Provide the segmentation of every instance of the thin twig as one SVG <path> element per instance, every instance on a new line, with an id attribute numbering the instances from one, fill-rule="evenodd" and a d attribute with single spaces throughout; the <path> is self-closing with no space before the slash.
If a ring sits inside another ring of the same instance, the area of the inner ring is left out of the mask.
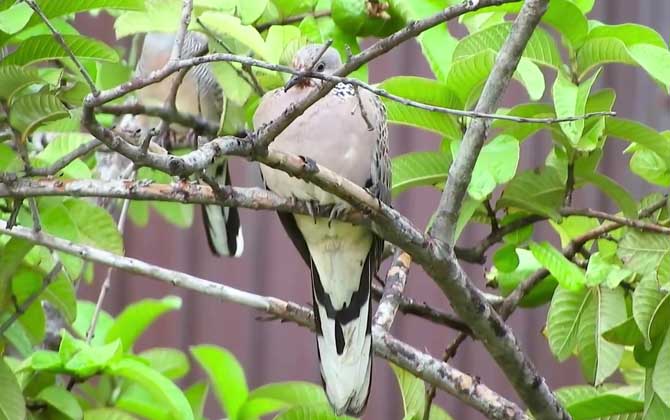
<path id="1" fill-rule="evenodd" d="M 79 59 L 67 44 L 65 40 L 58 30 L 53 26 L 48 18 L 34 0 L 22 0 L 27 3 L 32 10 L 36 13 L 49 29 L 57 43 L 60 45 L 73 62 L 88 85 L 93 95 L 98 96 L 99 92 L 92 78 Z"/>
<path id="2" fill-rule="evenodd" d="M 373 324 L 382 327 L 385 331 L 389 331 L 394 320 L 402 299 L 411 263 L 411 258 L 407 253 L 398 251 L 393 263 L 388 271 L 384 285 L 384 290 L 375 314 L 373 318 Z"/>
<path id="3" fill-rule="evenodd" d="M 20 318 L 25 312 L 42 294 L 46 290 L 62 269 L 62 265 L 60 261 L 58 261 L 42 281 L 40 288 L 27 297 L 22 303 L 18 305 L 8 319 L 4 321 L 0 327 L 0 336 L 3 336 L 6 331 L 10 328 L 12 324 Z"/>
<path id="4" fill-rule="evenodd" d="M 70 152 L 64 155 L 47 167 L 39 168 L 35 168 L 33 167 L 26 171 L 27 176 L 47 176 L 54 175 L 75 160 L 86 155 L 103 144 L 97 139 L 93 138 L 92 140 L 79 146 Z"/>

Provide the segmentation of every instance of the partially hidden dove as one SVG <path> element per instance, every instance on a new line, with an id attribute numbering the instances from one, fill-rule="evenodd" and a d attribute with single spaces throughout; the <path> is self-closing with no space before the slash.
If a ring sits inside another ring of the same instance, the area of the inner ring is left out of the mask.
<path id="1" fill-rule="evenodd" d="M 364 410 L 370 390 L 372 361 L 371 312 L 371 282 L 381 262 L 384 241 L 367 227 L 330 219 L 280 212 L 279 217 L 287 233 L 311 271 L 312 289 L 321 375 L 329 401 L 337 414 L 359 415 Z M 304 156 L 367 189 L 382 202 L 390 203 L 390 167 L 387 124 L 385 108 L 377 96 L 366 90 L 356 91 L 351 85 L 340 83 L 293 122 L 270 144 L 269 149 Z M 349 206 L 344 201 L 312 184 L 290 176 L 283 172 L 261 165 L 262 174 L 268 189 L 285 197 L 293 197 L 323 206 L 332 206 L 331 217 Z M 300 101 L 323 83 L 319 79 L 294 77 L 284 88 L 268 92 L 263 98 L 253 118 L 256 129 L 278 118 L 291 104 Z M 324 48 L 313 43 L 298 51 L 293 61 L 293 68 L 331 74 L 341 66 L 341 58 L 336 50 L 329 48 L 319 57 Z"/>
<path id="2" fill-rule="evenodd" d="M 177 110 L 183 113 L 200 116 L 217 125 L 222 112 L 223 92 L 207 64 L 194 67 L 185 76 L 178 90 L 175 103 Z M 241 256 L 244 246 L 243 235 L 237 208 L 212 205 L 202 205 L 202 211 L 208 242 L 213 253 L 220 256 Z M 146 76 L 165 65 L 169 59 L 175 40 L 175 33 L 149 33 L 145 37 L 136 70 L 137 75 Z M 176 74 L 158 83 L 146 86 L 138 92 L 138 101 L 144 105 L 164 106 Z M 207 39 L 204 35 L 192 32 L 187 32 L 181 58 L 190 58 L 206 52 L 208 46 Z M 206 173 L 220 185 L 231 185 L 229 169 L 225 159 L 207 168 Z M 133 126 L 145 133 L 159 125 L 159 119 L 142 115 L 133 116 Z M 176 135 L 183 137 L 187 135 L 187 129 L 174 123 L 171 128 Z"/>

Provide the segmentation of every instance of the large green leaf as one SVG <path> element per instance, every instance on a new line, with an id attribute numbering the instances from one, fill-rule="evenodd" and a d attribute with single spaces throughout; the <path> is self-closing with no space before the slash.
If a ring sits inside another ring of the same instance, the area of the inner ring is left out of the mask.
<path id="1" fill-rule="evenodd" d="M 401 368 L 394 365 L 390 364 L 398 382 L 402 397 L 405 417 L 410 419 L 416 416 L 422 416 L 425 409 L 425 386 L 422 380 Z"/>
<path id="2" fill-rule="evenodd" d="M 670 140 L 652 128 L 636 121 L 612 117 L 607 119 L 605 134 L 614 137 L 629 141 L 652 151 L 662 158 L 668 164 L 670 164 Z"/>
<path id="3" fill-rule="evenodd" d="M 509 34 L 512 24 L 508 22 L 492 26 L 481 31 L 470 35 L 462 39 L 455 48 L 453 58 L 454 61 L 459 58 L 476 54 L 485 49 L 491 49 L 495 51 L 499 51 Z M 539 64 L 555 68 L 560 67 L 562 62 L 559 52 L 553 39 L 547 32 L 541 29 L 536 29 L 530 39 L 524 51 L 523 56 Z"/>
<path id="4" fill-rule="evenodd" d="M 479 155 L 473 171 L 471 180 L 468 189 L 469 195 L 476 200 L 480 201 L 486 198 L 495 189 L 497 185 L 507 182 L 513 178 L 516 172 L 520 154 L 520 149 L 518 140 L 512 136 L 506 135 L 499 135 L 483 147 Z"/>
<path id="5" fill-rule="evenodd" d="M 123 239 L 111 215 L 104 209 L 93 204 L 89 201 L 81 199 L 67 199 L 64 204 L 75 223 L 79 234 L 79 240 L 84 244 L 89 245 L 118 254 L 123 254 Z"/>
<path id="6" fill-rule="evenodd" d="M 10 280 L 22 262 L 24 258 L 34 246 L 34 244 L 23 239 L 13 238 L 6 242 L 0 253 L 0 302 L 5 302 L 8 297 L 7 293 L 9 292 Z"/>
<path id="7" fill-rule="evenodd" d="M 124 351 L 130 351 L 138 337 L 159 317 L 167 312 L 179 309 L 182 303 L 181 298 L 174 296 L 169 296 L 160 300 L 152 299 L 145 299 L 127 306 L 117 317 L 107 334 L 105 339 L 108 343 L 120 338 Z"/>
<path id="8" fill-rule="evenodd" d="M 75 321 L 72 325 L 73 329 L 82 337 L 86 336 L 88 330 L 96 307 L 95 303 L 81 300 L 77 302 L 77 315 Z M 114 321 L 110 314 L 104 310 L 100 310 L 94 332 L 91 341 L 92 345 L 101 345 L 105 343 L 105 338 Z"/>
<path id="9" fill-rule="evenodd" d="M 631 316 L 624 321 L 604 332 L 602 337 L 613 343 L 630 346 L 639 345 L 644 339 L 633 317 Z"/>
<path id="10" fill-rule="evenodd" d="M 561 287 L 571 290 L 578 290 L 586 285 L 586 278 L 583 271 L 564 256 L 550 244 L 547 241 L 542 243 L 530 243 L 530 249 L 535 257 L 556 279 Z"/>
<path id="11" fill-rule="evenodd" d="M 585 289 L 573 291 L 558 286 L 554 293 L 547 317 L 547 336 L 549 345 L 552 352 L 559 361 L 564 361 L 572 355 L 577 343 L 577 332 L 581 317 L 588 302 L 592 299 L 592 295 Z"/>
<path id="12" fill-rule="evenodd" d="M 558 118 L 564 118 L 574 116 L 584 115 L 586 107 L 586 103 L 593 85 L 599 74 L 597 71 L 591 78 L 575 85 L 564 72 L 559 72 L 553 87 L 553 97 L 556 114 Z M 580 120 L 563 122 L 559 123 L 562 130 L 571 142 L 573 146 L 577 146 L 581 138 L 584 131 L 585 121 L 581 118 Z"/>
<path id="13" fill-rule="evenodd" d="M 619 244 L 618 251 L 618 255 L 626 265 L 626 267 L 642 275 L 651 275 L 656 279 L 659 268 L 665 263 L 665 259 L 670 253 L 670 236 L 662 234 L 643 232 L 633 229 L 627 229 Z"/>
<path id="14" fill-rule="evenodd" d="M 184 391 L 184 393 L 190 404 L 192 408 L 195 419 L 202 419 L 204 410 L 208 394 L 209 388 L 208 384 L 204 382 L 199 382 L 192 385 Z"/>
<path id="15" fill-rule="evenodd" d="M 557 396 L 571 416 L 575 419 L 583 420 L 594 419 L 627 420 L 626 414 L 634 414 L 641 413 L 643 409 L 643 402 L 639 400 L 616 394 L 616 390 L 609 392 L 602 392 L 595 388 L 587 386 L 572 386 L 570 387 L 562 388 L 556 391 Z M 616 416 L 611 419 L 610 416 Z"/>
<path id="16" fill-rule="evenodd" d="M 72 393 L 71 393 L 63 387 L 58 385 L 52 385 L 40 391 L 36 398 L 38 400 L 44 402 L 58 411 L 70 419 L 81 420 L 83 417 L 83 412 L 77 400 Z"/>
<path id="17" fill-rule="evenodd" d="M 581 77 L 598 65 L 615 62 L 634 65 L 638 64 L 654 78 L 662 83 L 666 88 L 670 87 L 670 71 L 667 66 L 670 62 L 670 53 L 662 36 L 652 29 L 642 25 L 628 23 L 620 25 L 598 25 L 589 32 L 585 43 L 577 54 L 577 69 Z"/>
<path id="18" fill-rule="evenodd" d="M 60 135 L 49 142 L 46 148 L 39 153 L 33 160 L 34 167 L 44 167 L 52 164 L 65 155 L 73 151 L 78 147 L 92 140 L 90 136 L 74 133 L 69 133 L 64 135 Z M 76 159 L 69 164 L 54 176 L 58 176 L 73 179 L 91 179 L 91 171 L 85 163 L 80 159 Z"/>
<path id="19" fill-rule="evenodd" d="M 352 417 L 346 416 L 336 416 L 333 412 L 329 405 L 309 405 L 307 406 L 298 406 L 291 408 L 277 416 L 274 420 L 356 420 Z"/>
<path id="20" fill-rule="evenodd" d="M 575 176 L 579 179 L 591 183 L 599 189 L 616 204 L 626 217 L 631 218 L 635 218 L 637 215 L 637 206 L 636 202 L 628 191 L 611 178 L 608 177 L 595 171 L 581 170 L 576 167 L 575 170 Z"/>
<path id="21" fill-rule="evenodd" d="M 542 267 L 530 251 L 522 248 L 516 248 L 515 251 L 518 264 L 512 272 L 505 272 L 493 266 L 487 275 L 487 279 L 494 282 L 501 292 L 503 296 L 507 296 L 511 293 L 527 278 Z M 552 276 L 548 276 L 527 293 L 519 303 L 519 307 L 533 307 L 545 304 L 551 299 L 557 284 L 556 280 Z M 511 242 L 508 246 L 512 248 L 516 245 Z M 492 285 L 492 283 L 487 282 L 487 285 Z"/>
<path id="22" fill-rule="evenodd" d="M 210 345 L 195 346 L 190 349 L 193 356 L 205 371 L 209 378 L 221 407 L 231 419 L 237 419 L 240 409 L 248 397 L 249 392 L 244 372 L 242 367 L 233 354 L 222 348 Z"/>
<path id="23" fill-rule="evenodd" d="M 131 35 L 144 32 L 175 32 L 179 26 L 182 2 L 178 0 L 144 0 L 146 10 L 134 11 L 128 11 L 120 14 L 114 22 L 115 33 L 117 38 L 122 38 Z M 193 21 L 192 25 L 195 29 L 199 29 L 193 26 Z"/>
<path id="24" fill-rule="evenodd" d="M 498 208 L 509 207 L 514 207 L 550 217 L 556 219 L 560 218 L 557 209 L 561 206 L 565 187 L 558 171 L 552 168 L 545 168 L 543 172 L 528 171 L 522 172 L 509 182 L 501 198 L 496 204 Z"/>
<path id="25" fill-rule="evenodd" d="M 655 392 L 663 402 L 665 405 L 670 406 L 670 329 L 666 323 L 666 334 L 658 355 L 657 362 L 652 375 L 652 384 Z"/>
<path id="26" fill-rule="evenodd" d="M 58 42 L 50 35 L 40 35 L 28 39 L 21 43 L 15 51 L 2 60 L 2 64 L 8 64 L 25 65 L 43 61 L 69 58 L 68 54 Z M 63 35 L 64 40 L 72 52 L 80 59 L 85 59 L 117 62 L 119 57 L 115 50 L 102 42 L 87 37 L 76 35 Z"/>
<path id="27" fill-rule="evenodd" d="M 199 18 L 202 23 L 217 34 L 231 38 L 245 46 L 255 54 L 258 58 L 266 60 L 271 60 L 273 56 L 265 42 L 259 33 L 253 26 L 245 25 L 237 18 L 224 13 L 216 12 L 205 12 Z"/>
<path id="28" fill-rule="evenodd" d="M 98 408 L 96 409 L 88 410 L 84 412 L 83 420 L 136 420 L 136 418 L 129 414 L 124 411 L 112 408 Z"/>
<path id="29" fill-rule="evenodd" d="M 251 420 L 264 415 L 291 407 L 303 405 L 327 405 L 328 401 L 321 387 L 307 382 L 280 382 L 262 386 L 252 391 L 244 403 L 240 408 L 238 415 L 238 420 Z"/>
<path id="30" fill-rule="evenodd" d="M 424 151 L 426 152 L 414 152 L 398 156 L 392 159 L 392 194 L 395 196 L 408 189 L 418 186 L 432 186 L 445 183 L 451 162 L 451 154 L 440 152 Z"/>
<path id="31" fill-rule="evenodd" d="M 37 69 L 30 67 L 23 67 L 15 65 L 0 65 L 0 98 L 5 99 L 10 103 L 10 99 L 15 93 L 28 86 L 35 84 L 42 83 L 42 78 L 40 78 Z"/>
<path id="32" fill-rule="evenodd" d="M 442 24 L 421 33 L 417 38 L 423 54 L 427 61 L 433 73 L 439 81 L 446 81 L 451 63 L 451 58 L 457 41 L 448 31 L 446 24 Z M 414 21 L 431 16 L 442 11 L 445 7 L 444 2 L 429 0 L 389 0 L 390 7 L 398 12 L 407 22 Z"/>
<path id="33" fill-rule="evenodd" d="M 429 79 L 411 76 L 401 76 L 388 79 L 380 84 L 381 88 L 392 94 L 424 104 L 448 108 L 459 108 L 463 105 L 452 89 L 442 83 Z M 388 120 L 392 123 L 411 126 L 438 133 L 451 139 L 460 139 L 462 135 L 461 129 L 457 119 L 453 116 L 448 114 L 423 110 L 401 104 L 395 101 L 382 98 L 387 108 Z"/>
<path id="34" fill-rule="evenodd" d="M 10 116 L 10 124 L 21 133 L 22 139 L 26 139 L 36 128 L 45 123 L 63 118 L 69 115 L 68 111 L 58 98 L 53 95 L 45 93 L 33 93 L 35 94 L 24 95 L 17 98 L 12 105 Z"/>
<path id="35" fill-rule="evenodd" d="M 13 6 L 0 12 L 0 31 L 9 34 L 14 34 L 24 28 L 30 19 L 33 13 L 33 11 L 28 4 L 23 2 L 14 4 Z"/>
<path id="36" fill-rule="evenodd" d="M 621 288 L 611 289 L 599 286 L 591 289 L 592 297 L 585 307 L 580 319 L 577 342 L 577 350 L 583 374 L 587 381 L 595 385 L 601 385 L 616 369 L 623 356 L 623 346 L 609 342 L 602 337 L 603 333 L 626 319 L 626 313 L 621 309 L 625 308 L 624 292 Z"/>
<path id="37" fill-rule="evenodd" d="M 651 344 L 651 330 L 652 320 L 657 309 L 663 300 L 668 294 L 660 290 L 656 281 L 648 275 L 641 280 L 638 284 L 633 295 L 633 316 L 646 342 L 648 348 Z"/>
<path id="38" fill-rule="evenodd" d="M 138 356 L 148 361 L 150 367 L 162 374 L 168 378 L 174 380 L 181 378 L 189 372 L 190 366 L 187 356 L 181 350 L 170 348 L 153 348 L 140 353 Z"/>
<path id="39" fill-rule="evenodd" d="M 168 407 L 174 418 L 186 420 L 192 420 L 194 419 L 192 410 L 188 401 L 180 389 L 172 382 L 164 376 L 142 363 L 132 359 L 126 358 L 110 365 L 106 370 L 110 375 L 122 377 L 138 384 L 151 393 L 154 398 L 166 407 Z"/>
<path id="40" fill-rule="evenodd" d="M 9 420 L 24 419 L 26 415 L 25 403 L 21 389 L 14 374 L 3 358 L 0 358 L 0 388 L 3 392 L 0 392 L 0 420 Z"/>
<path id="41" fill-rule="evenodd" d="M 72 283 L 64 276 L 59 276 L 44 290 L 43 295 L 44 299 L 48 301 L 61 314 L 66 322 L 70 323 L 74 322 L 76 315 L 76 292 Z"/>

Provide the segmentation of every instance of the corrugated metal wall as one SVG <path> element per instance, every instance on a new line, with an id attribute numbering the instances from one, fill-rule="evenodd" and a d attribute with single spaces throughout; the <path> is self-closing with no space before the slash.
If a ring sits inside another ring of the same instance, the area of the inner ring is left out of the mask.
<path id="1" fill-rule="evenodd" d="M 227 347 L 239 358 L 247 373 L 250 386 L 255 387 L 269 382 L 291 380 L 320 381 L 312 333 L 293 325 L 256 321 L 258 314 L 246 308 L 175 289 L 137 276 L 115 272 L 111 291 L 103 307 L 115 314 L 128 303 L 142 298 L 178 294 L 184 298 L 184 309 L 163 318 L 141 341 L 139 348 L 158 346 L 176 346 L 185 349 L 194 344 L 213 343 Z M 308 271 L 289 242 L 273 213 L 242 210 L 241 215 L 246 237 L 245 256 L 239 260 L 217 259 L 210 255 L 198 218 L 192 230 L 181 230 L 167 225 L 154 215 L 147 229 L 129 228 L 126 237 L 127 255 L 257 293 L 272 295 L 302 303 L 310 303 Z M 600 82 L 600 87 L 614 87 L 618 93 L 615 109 L 620 116 L 638 119 L 660 129 L 670 128 L 668 116 L 668 98 L 639 70 L 616 65 L 607 68 Z M 573 360 L 559 366 L 554 360 L 541 333 L 545 320 L 545 308 L 537 310 L 517 312 L 510 321 L 520 342 L 551 386 L 557 387 L 582 382 L 577 365 Z M 600 0 L 593 16 L 607 23 L 637 22 L 653 26 L 667 39 L 670 31 L 670 3 L 664 0 L 648 0 L 637 2 L 622 0 Z M 468 341 L 461 348 L 452 363 L 461 370 L 478 376 L 492 388 L 509 398 L 516 399 L 514 392 L 480 344 Z M 400 419 L 401 402 L 393 376 L 385 361 L 377 359 L 374 371 L 374 384 L 366 419 Z M 392 332 L 420 349 L 426 349 L 438 357 L 456 334 L 415 319 L 398 318 Z M 428 76 L 428 71 L 415 44 L 408 43 L 372 64 L 372 82 L 394 75 L 409 74 Z M 440 196 L 434 191 L 425 189 L 404 194 L 393 204 L 420 226 L 425 225 Z M 646 192 L 643 182 L 629 175 L 627 169 L 627 158 L 620 153 L 624 146 L 621 142 L 610 141 L 601 166 L 606 173 L 632 189 L 637 197 Z M 439 139 L 416 130 L 395 127 L 392 132 L 392 154 L 435 148 Z M 449 307 L 448 302 L 420 268 L 412 267 L 408 294 L 445 310 Z M 522 152 L 522 166 L 531 167 L 541 164 L 550 146 L 549 139 L 538 138 L 526 144 Z M 480 419 L 480 415 L 452 398 L 440 395 L 436 402 L 448 410 L 455 419 Z M 235 185 L 259 185 L 258 168 L 243 162 L 234 162 Z M 578 193 L 576 205 L 607 209 L 610 204 L 595 193 Z M 102 32 L 100 20 L 81 19 L 81 27 L 87 32 L 109 40 L 110 34 Z M 526 100 L 521 89 L 513 85 L 505 101 L 509 105 Z M 467 266 L 468 271 L 478 284 L 483 285 L 483 270 L 476 266 Z M 463 243 L 472 242 L 485 233 L 481 231 L 464 234 Z M 85 289 L 85 295 L 93 299 L 97 293 L 97 287 Z M 197 369 L 187 379 L 187 383 L 203 375 Z"/>

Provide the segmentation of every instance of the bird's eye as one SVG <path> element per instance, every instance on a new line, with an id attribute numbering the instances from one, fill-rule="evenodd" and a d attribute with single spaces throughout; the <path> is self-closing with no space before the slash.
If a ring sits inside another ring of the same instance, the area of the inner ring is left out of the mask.
<path id="1" fill-rule="evenodd" d="M 323 72 L 325 69 L 325 64 L 322 62 L 320 62 L 316 67 L 316 71 L 319 72 Z"/>

